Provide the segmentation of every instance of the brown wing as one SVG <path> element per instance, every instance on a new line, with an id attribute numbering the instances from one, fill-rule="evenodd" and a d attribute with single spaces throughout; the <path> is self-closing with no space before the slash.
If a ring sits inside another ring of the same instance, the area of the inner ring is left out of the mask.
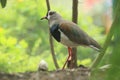
<path id="1" fill-rule="evenodd" d="M 78 44 L 83 45 L 89 46 L 92 45 L 92 46 L 97 48 L 100 49 L 101 48 L 97 42 L 86 34 L 85 32 L 78 27 L 75 23 L 71 22 L 64 22 L 60 24 L 60 28 L 63 33 L 72 41 Z"/>

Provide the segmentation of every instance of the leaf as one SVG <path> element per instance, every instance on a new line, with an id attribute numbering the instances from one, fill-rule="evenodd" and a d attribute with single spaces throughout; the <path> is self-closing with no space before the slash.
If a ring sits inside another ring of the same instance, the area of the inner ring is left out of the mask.
<path id="1" fill-rule="evenodd" d="M 7 0 L 0 0 L 2 8 L 4 8 L 6 5 Z"/>

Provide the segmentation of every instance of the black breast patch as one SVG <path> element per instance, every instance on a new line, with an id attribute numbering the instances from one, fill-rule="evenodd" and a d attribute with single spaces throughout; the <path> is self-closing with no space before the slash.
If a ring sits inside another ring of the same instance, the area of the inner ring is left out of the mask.
<path id="1" fill-rule="evenodd" d="M 59 42 L 60 42 L 60 31 L 58 31 L 59 27 L 59 24 L 55 24 L 50 28 L 50 32 L 55 39 Z"/>

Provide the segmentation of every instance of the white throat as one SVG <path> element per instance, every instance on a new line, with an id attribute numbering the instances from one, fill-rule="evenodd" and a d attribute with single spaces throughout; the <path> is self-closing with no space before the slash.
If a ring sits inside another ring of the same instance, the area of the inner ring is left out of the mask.
<path id="1" fill-rule="evenodd" d="M 53 21 L 49 21 L 49 24 L 50 28 L 55 24 L 57 24 L 55 20 Z"/>
<path id="2" fill-rule="evenodd" d="M 64 20 L 58 19 L 56 20 L 49 20 L 49 26 L 51 27 L 55 24 L 62 24 L 60 23 Z"/>
<path id="3" fill-rule="evenodd" d="M 50 19 L 50 15 L 48 15 L 47 17 L 48 21 Z"/>

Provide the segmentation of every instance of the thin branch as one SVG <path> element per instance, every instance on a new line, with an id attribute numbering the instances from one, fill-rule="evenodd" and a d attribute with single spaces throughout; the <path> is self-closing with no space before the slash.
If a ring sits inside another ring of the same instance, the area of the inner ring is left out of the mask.
<path id="1" fill-rule="evenodd" d="M 78 18 L 78 0 L 73 0 L 72 4 L 73 2 L 72 7 L 72 21 L 77 24 Z"/>
<path id="2" fill-rule="evenodd" d="M 69 62 L 68 60 L 68 65 L 67 63 L 68 68 L 73 68 L 77 67 L 77 48 L 72 48 L 72 58 Z M 78 14 L 78 0 L 73 0 L 72 3 L 73 3 L 72 6 L 72 21 L 77 24 Z"/>
<path id="3" fill-rule="evenodd" d="M 50 5 L 49 0 L 46 0 L 47 9 L 49 12 L 50 8 Z"/>
<path id="4" fill-rule="evenodd" d="M 59 67 L 59 66 L 57 62 L 57 60 L 55 56 L 54 49 L 53 41 L 52 37 L 50 33 L 50 26 L 49 29 L 49 39 L 51 52 L 54 63 L 54 64 L 57 70 Z M 50 8 L 50 5 L 49 0 L 46 0 L 47 9 L 49 12 Z"/>

